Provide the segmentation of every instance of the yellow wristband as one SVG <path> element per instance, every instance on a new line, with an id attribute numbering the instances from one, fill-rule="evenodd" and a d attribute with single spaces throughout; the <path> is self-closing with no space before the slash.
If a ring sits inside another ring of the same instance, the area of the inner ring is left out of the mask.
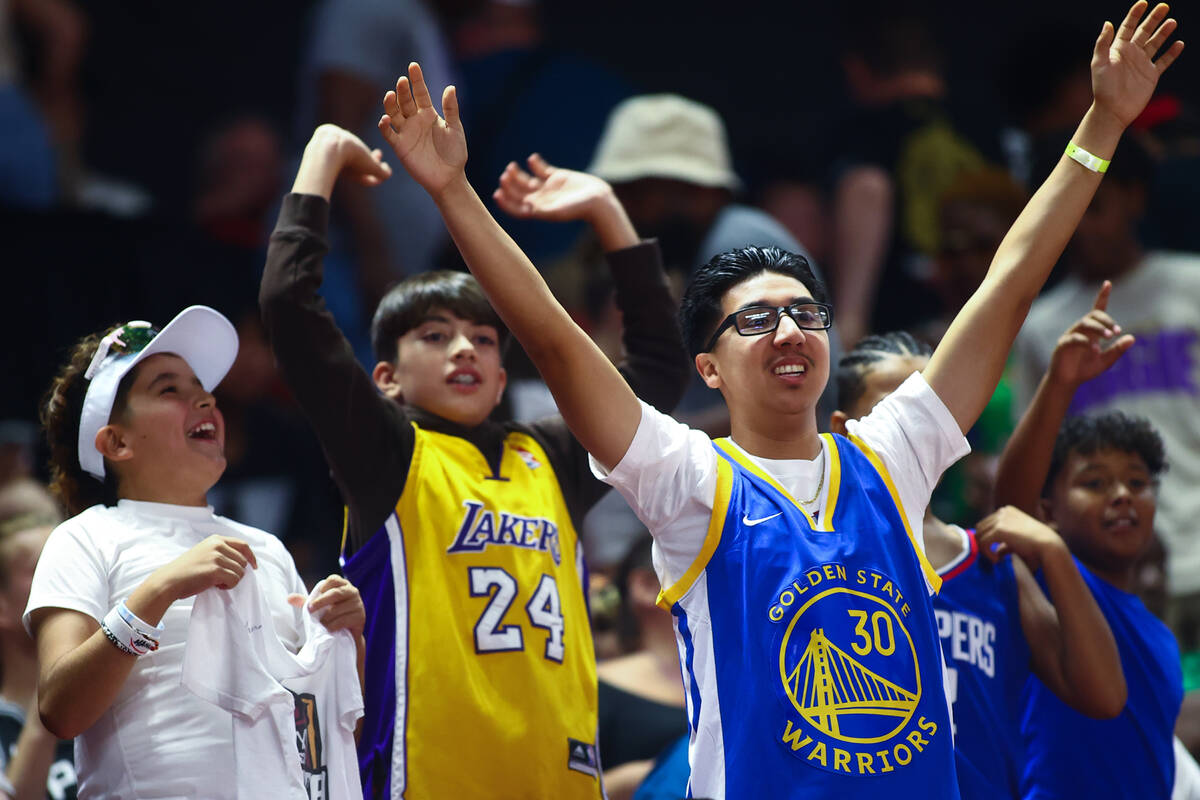
<path id="1" fill-rule="evenodd" d="M 1071 142 L 1069 142 L 1064 153 L 1069 157 L 1089 170 L 1094 172 L 1103 174 L 1107 171 L 1112 161 L 1103 159 L 1093 154 Z"/>

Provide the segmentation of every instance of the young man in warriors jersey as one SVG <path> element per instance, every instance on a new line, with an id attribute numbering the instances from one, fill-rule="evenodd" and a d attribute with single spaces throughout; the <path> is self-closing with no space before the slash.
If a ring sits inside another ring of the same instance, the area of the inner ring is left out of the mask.
<path id="1" fill-rule="evenodd" d="M 1099 375 L 1116 360 L 1104 358 L 1115 349 L 1128 349 L 1135 343 L 1104 310 L 1111 285 L 1105 281 L 1086 324 L 1078 324 L 1059 339 L 1049 367 L 1000 458 L 994 498 L 1042 516 L 1067 544 L 1115 639 L 1129 696 L 1118 717 L 1110 720 L 1089 719 L 1061 702 L 1045 680 L 1029 680 L 1022 705 L 1022 731 L 1027 752 L 1022 787 L 1026 800 L 1065 800 L 1072 798 L 1170 797 L 1175 784 L 1177 756 L 1172 736 L 1182 703 L 1183 681 L 1177 642 L 1165 625 L 1151 614 L 1137 595 L 1138 562 L 1153 540 L 1159 478 L 1167 467 L 1163 439 L 1147 420 L 1115 411 L 1066 418 L 1079 386 Z"/>
<path id="2" fill-rule="evenodd" d="M 990 397 L 1024 315 L 1100 182 L 1099 161 L 1110 158 L 1125 127 L 1139 114 L 1180 45 L 1151 62 L 1173 28 L 1161 6 L 1143 21 L 1147 5 L 1139 1 L 1118 31 L 1106 23 L 1096 43 L 1092 66 L 1096 99 L 1075 134 L 1071 157 L 1065 156 L 1007 235 L 982 286 L 951 326 L 929 365 L 851 429 L 854 439 L 818 435 L 815 407 L 829 374 L 826 295 L 801 258 L 772 249 L 748 248 L 719 256 L 698 270 L 681 306 L 684 337 L 704 380 L 723 394 L 731 412 L 732 439 L 713 442 L 638 401 L 601 353 L 555 301 L 535 269 L 490 216 L 465 179 L 466 143 L 453 87 L 442 94 L 445 121 L 438 116 L 417 65 L 385 96 L 381 129 L 407 170 L 435 199 L 464 258 L 549 385 L 568 423 L 610 483 L 622 491 L 655 537 L 655 564 L 676 623 L 692 730 L 690 795 L 715 797 L 876 797 L 885 792 L 958 796 L 935 622 L 927 592 L 941 582 L 924 557 L 919 523 L 940 472 L 968 449 L 963 436 Z"/>
<path id="3" fill-rule="evenodd" d="M 316 430 L 348 507 L 345 573 L 362 591 L 368 610 L 365 715 L 359 749 L 365 794 L 398 798 L 501 797 L 597 798 L 601 795 L 596 754 L 597 688 L 577 522 L 607 488 L 590 474 L 586 454 L 559 417 L 527 425 L 490 421 L 505 385 L 502 355 L 506 331 L 473 278 L 465 273 L 428 273 L 410 278 L 388 293 L 376 314 L 372 332 L 378 363 L 370 376 L 360 368 L 319 296 L 331 191 L 340 174 L 372 185 L 391 173 L 358 139 L 340 128 L 323 125 L 311 139 L 271 240 L 260 300 L 273 348 L 290 386 Z M 666 409 L 676 404 L 686 384 L 686 366 L 656 245 L 640 242 L 607 184 L 590 176 L 539 164 L 559 194 L 571 199 L 563 217 L 590 220 L 607 250 L 626 327 L 627 376 L 637 394 Z"/>
<path id="4" fill-rule="evenodd" d="M 1022 692 L 1032 671 L 1067 704 L 1091 718 L 1112 718 L 1121 713 L 1126 697 L 1119 656 L 1111 631 L 1061 538 L 1044 524 L 1016 509 L 1007 506 L 980 522 L 978 532 L 945 523 L 926 510 L 922 525 L 927 556 L 943 581 L 933 604 L 946 667 L 946 690 L 952 705 L 955 753 L 959 789 L 964 800 L 990 800 L 1020 797 L 1024 755 L 1020 727 Z M 926 367 L 931 353 L 929 346 L 900 331 L 863 339 L 841 358 L 837 374 L 839 406 L 831 418 L 831 430 L 845 435 L 847 422 L 866 416 L 874 406 L 898 388 L 909 375 Z M 1103 369 L 1123 353 L 1131 342 L 1122 338 L 1091 358 L 1095 369 Z M 1099 308 L 1072 327 L 1071 334 L 1100 321 Z M 1030 570 L 1039 570 L 1048 583 L 1049 599 Z"/>

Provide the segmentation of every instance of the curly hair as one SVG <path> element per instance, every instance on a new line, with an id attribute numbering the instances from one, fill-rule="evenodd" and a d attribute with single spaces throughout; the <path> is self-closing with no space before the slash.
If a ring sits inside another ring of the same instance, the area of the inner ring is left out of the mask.
<path id="1" fill-rule="evenodd" d="M 770 271 L 795 278 L 807 288 L 816 302 L 829 303 L 825 285 L 814 274 L 808 261 L 804 257 L 776 247 L 750 246 L 718 254 L 694 273 L 680 304 L 679 319 L 684 342 L 692 359 L 702 351 L 708 339 L 721 321 L 721 302 L 726 293 L 733 287 L 761 273 Z"/>
<path id="2" fill-rule="evenodd" d="M 1168 467 L 1162 438 L 1149 421 L 1142 417 L 1127 415 L 1119 411 L 1110 411 L 1104 413 L 1071 417 L 1064 422 L 1054 444 L 1051 460 L 1042 492 L 1042 497 L 1049 497 L 1052 486 L 1071 454 L 1091 455 L 1101 450 L 1113 450 L 1137 455 L 1142 459 L 1152 478 L 1157 479 Z"/>
<path id="3" fill-rule="evenodd" d="M 905 331 L 893 331 L 882 334 L 864 337 L 840 358 L 836 373 L 838 407 L 848 412 L 861 398 L 865 389 L 865 378 L 872 365 L 890 355 L 904 357 L 928 357 L 932 355 L 931 347 Z"/>
<path id="4" fill-rule="evenodd" d="M 78 441 L 81 415 L 89 381 L 84 376 L 102 338 L 122 325 L 115 325 L 83 338 L 71 349 L 68 359 L 56 375 L 41 404 L 40 421 L 47 438 L 51 479 L 50 487 L 71 517 L 96 504 L 115 505 L 117 498 L 117 482 L 112 470 L 106 469 L 103 482 L 83 471 L 79 462 Z M 125 376 L 119 385 L 110 420 L 123 412 L 130 387 L 137 371 L 133 369 Z"/>

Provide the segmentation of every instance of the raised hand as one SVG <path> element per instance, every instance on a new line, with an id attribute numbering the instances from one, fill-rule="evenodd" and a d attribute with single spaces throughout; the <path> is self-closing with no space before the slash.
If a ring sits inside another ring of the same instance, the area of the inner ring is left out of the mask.
<path id="1" fill-rule="evenodd" d="M 552 166 L 536 153 L 528 156 L 529 173 L 522 169 L 514 162 L 510 162 L 500 177 L 499 186 L 492 196 L 506 213 L 519 218 L 534 218 L 552 221 L 567 221 L 588 219 L 595 213 L 597 206 L 612 197 L 612 187 L 602 179 L 587 173 Z"/>
<path id="2" fill-rule="evenodd" d="M 419 65 L 414 62 L 409 64 L 408 75 L 398 78 L 395 91 L 386 92 L 383 105 L 386 113 L 379 119 L 379 129 L 413 179 L 435 197 L 456 178 L 462 177 L 467 155 L 465 135 L 460 118 L 455 87 L 447 85 L 442 96 L 443 119 L 434 108 L 432 99 Z"/>
<path id="3" fill-rule="evenodd" d="M 1131 8 L 1119 28 L 1114 30 L 1111 22 L 1105 22 L 1096 44 L 1091 64 L 1092 83 L 1096 106 L 1112 114 L 1124 126 L 1131 124 L 1148 103 L 1162 74 L 1176 59 L 1185 47 L 1183 41 L 1176 41 L 1155 61 L 1154 56 L 1166 43 L 1177 26 L 1176 20 L 1167 17 L 1170 8 L 1164 3 L 1159 4 L 1147 15 L 1148 2 L 1139 0 Z"/>
<path id="4" fill-rule="evenodd" d="M 1135 338 L 1130 334 L 1121 335 L 1121 327 L 1105 312 L 1112 288 L 1110 281 L 1104 281 L 1091 310 L 1070 327 L 1059 339 L 1052 354 L 1049 372 L 1049 380 L 1075 387 L 1098 376 L 1111 367 L 1134 344 Z"/>
<path id="5" fill-rule="evenodd" d="M 1028 514 L 1012 506 L 1003 506 L 979 522 L 976 528 L 976 536 L 980 551 L 994 563 L 1006 555 L 1014 554 L 1022 558 L 1031 571 L 1035 572 L 1041 567 L 1044 555 L 1050 547 L 1066 550 L 1066 545 L 1056 531 Z"/>
<path id="6" fill-rule="evenodd" d="M 328 200 L 340 175 L 366 186 L 376 186 L 391 177 L 392 172 L 390 166 L 382 161 L 382 150 L 371 150 L 354 134 L 333 124 L 322 124 L 315 131 L 305 148 L 293 187 L 293 192 L 323 196 Z"/>

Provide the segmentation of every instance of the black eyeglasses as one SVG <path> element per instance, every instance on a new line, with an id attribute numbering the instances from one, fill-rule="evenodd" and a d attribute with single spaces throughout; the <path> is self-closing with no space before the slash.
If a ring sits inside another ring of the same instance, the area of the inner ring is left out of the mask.
<path id="1" fill-rule="evenodd" d="M 710 352 L 721 334 L 730 327 L 734 327 L 739 335 L 751 336 L 769 333 L 777 328 L 782 315 L 786 313 L 801 330 L 821 330 L 830 328 L 832 321 L 832 307 L 826 304 L 815 302 L 803 302 L 780 307 L 768 306 L 753 306 L 742 309 L 728 316 L 716 330 L 708 342 L 703 352 Z"/>

